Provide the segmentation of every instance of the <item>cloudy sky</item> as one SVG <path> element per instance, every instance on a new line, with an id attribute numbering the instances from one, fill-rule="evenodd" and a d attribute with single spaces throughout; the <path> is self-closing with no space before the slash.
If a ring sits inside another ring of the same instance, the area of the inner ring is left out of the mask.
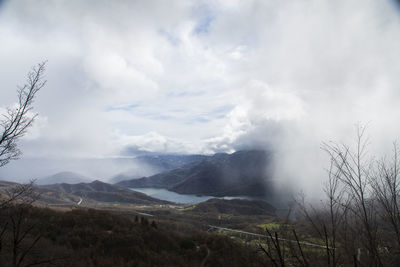
<path id="1" fill-rule="evenodd" d="M 12 105 L 16 100 L 15 88 L 19 84 L 23 84 L 27 73 L 36 63 L 48 60 L 46 74 L 47 84 L 36 98 L 35 109 L 39 116 L 31 130 L 20 144 L 25 158 L 83 158 L 127 156 L 142 152 L 183 153 L 199 153 L 230 152 L 241 149 L 268 147 L 279 155 L 277 176 L 292 177 L 301 167 L 303 180 L 319 174 L 326 164 L 321 158 L 320 146 L 322 141 L 332 140 L 348 142 L 354 137 L 356 123 L 368 124 L 368 133 L 371 137 L 372 150 L 385 151 L 400 134 L 400 12 L 395 0 L 338 0 L 334 1 L 304 0 L 295 1 L 265 0 L 166 1 L 80 0 L 8 0 L 0 2 L 0 108 Z"/>

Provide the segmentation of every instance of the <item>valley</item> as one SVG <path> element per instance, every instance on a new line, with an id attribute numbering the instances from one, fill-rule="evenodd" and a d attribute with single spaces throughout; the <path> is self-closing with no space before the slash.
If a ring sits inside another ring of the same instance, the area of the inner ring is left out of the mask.
<path id="1" fill-rule="evenodd" d="M 139 158 L 148 162 L 152 162 L 158 166 L 163 166 L 163 171 L 158 174 L 144 178 L 125 180 L 112 184 L 96 180 L 92 181 L 87 177 L 71 172 L 60 173 L 40 179 L 39 185 L 33 185 L 40 196 L 34 205 L 63 211 L 97 209 L 133 219 L 136 216 L 146 216 L 158 221 L 175 222 L 192 225 L 199 229 L 203 229 L 206 225 L 213 224 L 228 227 L 236 227 L 243 230 L 254 230 L 258 224 L 267 223 L 276 217 L 276 208 L 265 202 L 267 194 L 272 191 L 264 185 L 260 189 L 258 185 L 268 179 L 268 171 L 264 168 L 268 165 L 269 155 L 263 151 L 242 151 L 231 154 L 218 154 L 211 156 L 200 156 L 196 155 L 182 156 L 148 156 Z M 4 182 L 0 184 L 0 192 L 5 192 L 7 188 L 16 184 Z M 130 188 L 133 184 L 138 188 Z"/>
<path id="2" fill-rule="evenodd" d="M 400 65 L 400 0 L 284 1 L 263 0 L 237 1 L 218 0 L 118 1 L 0 0 L 0 267 L 148 267 L 226 267 L 293 267 L 400 266 L 400 104 Z"/>
<path id="3" fill-rule="evenodd" d="M 204 262 L 212 266 L 229 263 L 233 266 L 242 266 L 249 262 L 254 266 L 264 266 L 265 258 L 250 247 L 246 247 L 242 241 L 233 239 L 229 235 L 208 233 L 209 224 L 246 230 L 260 230 L 256 225 L 276 221 L 275 209 L 268 204 L 246 200 L 211 199 L 194 204 L 185 204 L 162 200 L 122 187 L 98 181 L 88 183 L 68 184 L 68 183 L 34 186 L 34 191 L 40 195 L 29 210 L 24 216 L 28 222 L 35 221 L 41 227 L 33 231 L 40 232 L 41 240 L 40 246 L 44 248 L 51 242 L 53 246 L 48 248 L 45 256 L 41 248 L 37 253 L 37 257 L 47 259 L 50 254 L 58 265 L 66 261 L 57 259 L 67 257 L 67 262 L 82 265 L 84 260 L 89 266 L 101 266 L 106 263 L 121 266 L 128 266 L 134 261 L 136 264 L 162 266 L 167 262 L 175 266 L 187 266 L 191 261 L 194 266 Z M 0 182 L 0 193 L 4 195 L 13 188 L 21 185 L 14 183 Z M 26 207 L 16 205 L 9 214 Z M 118 243 L 109 244 L 109 238 Z M 0 216 L 5 216 L 3 209 Z M 36 233 L 31 233 L 34 239 Z M 27 261 L 34 260 L 28 257 Z M 130 252 L 125 252 L 124 247 Z"/>
<path id="4" fill-rule="evenodd" d="M 48 246 L 56 262 L 65 257 L 68 263 L 83 264 L 82 259 L 87 266 L 129 266 L 134 263 L 140 266 L 163 266 L 167 263 L 174 266 L 200 265 L 219 266 L 265 266 L 279 259 L 279 253 L 286 253 L 282 261 L 298 266 L 306 257 L 316 263 L 325 263 L 324 251 L 332 249 L 314 229 L 310 219 L 305 216 L 298 202 L 294 208 L 290 203 L 290 191 L 279 192 L 272 184 L 269 165 L 271 155 L 263 151 L 253 150 L 199 157 L 187 163 L 184 156 L 157 158 L 157 164 L 166 159 L 177 168 L 146 177 L 120 181 L 114 184 L 92 179 L 72 172 L 59 173 L 41 180 L 40 184 L 19 184 L 14 182 L 0 181 L 0 199 L 4 202 L 14 194 L 18 196 L 0 211 L 5 221 L 16 218 L 27 223 L 27 245 L 34 236 L 43 240 L 42 246 Z M 44 258 L 43 249 L 36 252 Z M 175 166 L 172 159 L 179 159 L 179 163 Z M 51 184 L 41 184 L 49 180 Z M 67 183 L 74 180 L 78 183 Z M 59 261 L 61 267 L 64 260 Z"/>

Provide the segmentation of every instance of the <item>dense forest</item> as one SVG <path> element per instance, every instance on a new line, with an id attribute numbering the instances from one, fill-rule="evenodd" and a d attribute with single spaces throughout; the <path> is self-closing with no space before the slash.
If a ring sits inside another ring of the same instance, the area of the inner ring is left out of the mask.
<path id="1" fill-rule="evenodd" d="M 197 231 L 184 224 L 160 224 L 155 221 L 151 221 L 144 217 L 136 217 L 131 219 L 101 211 L 92 209 L 63 212 L 21 204 L 16 204 L 0 210 L 0 218 L 2 223 L 0 260 L 1 266 L 156 266 L 219 266 L 261 266 L 265 264 L 265 260 L 259 251 L 241 245 L 233 241 L 229 237 Z"/>

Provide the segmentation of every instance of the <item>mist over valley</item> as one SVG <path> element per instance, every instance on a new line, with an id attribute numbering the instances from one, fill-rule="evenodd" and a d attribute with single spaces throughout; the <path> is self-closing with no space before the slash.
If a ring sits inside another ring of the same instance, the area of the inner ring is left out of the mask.
<path id="1" fill-rule="evenodd" d="M 307 0 L 287 1 L 265 0 L 207 0 L 169 1 L 107 0 L 62 1 L 0 0 L 0 266 L 273 266 L 277 267 L 292 266 L 400 266 L 400 124 L 400 52 L 400 0 Z"/>

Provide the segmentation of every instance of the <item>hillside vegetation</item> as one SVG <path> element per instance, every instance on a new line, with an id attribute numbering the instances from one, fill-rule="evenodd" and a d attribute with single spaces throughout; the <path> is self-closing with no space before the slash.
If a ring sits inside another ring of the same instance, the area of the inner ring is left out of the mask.
<path id="1" fill-rule="evenodd" d="M 234 199 L 230 200 L 222 199 L 217 199 L 213 198 L 204 202 L 202 202 L 196 205 L 191 209 L 187 209 L 193 212 L 198 212 L 214 214 L 216 213 L 219 214 L 246 215 L 266 215 L 275 216 L 275 208 L 269 204 L 263 201 L 252 201 L 240 199 Z"/>
<path id="2" fill-rule="evenodd" d="M 166 224 L 154 222 L 142 217 L 126 218 L 106 212 L 91 209 L 87 210 L 74 210 L 66 212 L 57 212 L 53 210 L 23 205 L 16 205 L 0 211 L 1 222 L 7 222 L 10 218 L 21 219 L 20 231 L 33 227 L 17 247 L 18 260 L 34 241 L 38 240 L 34 247 L 23 259 L 21 266 L 28 266 L 40 263 L 39 266 L 200 266 L 202 262 L 207 266 L 263 266 L 265 260 L 256 250 L 242 246 L 226 237 L 197 231 L 184 224 Z M 13 229 L 10 223 L 1 239 L 3 245 L 0 249 L 0 263 L 4 266 L 11 266 L 13 261 Z"/>

